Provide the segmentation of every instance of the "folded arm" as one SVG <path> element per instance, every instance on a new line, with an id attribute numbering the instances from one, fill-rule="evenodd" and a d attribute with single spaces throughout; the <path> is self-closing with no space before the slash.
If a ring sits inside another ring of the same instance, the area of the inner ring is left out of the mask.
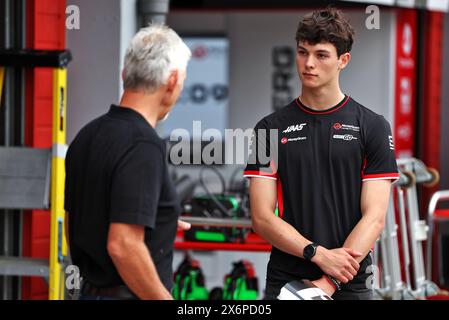
<path id="1" fill-rule="evenodd" d="M 311 241 L 302 236 L 295 228 L 274 214 L 277 202 L 277 189 L 275 180 L 260 178 L 251 178 L 250 183 L 250 192 L 251 212 L 252 224 L 254 231 L 275 247 L 285 252 L 295 256 L 302 257 L 304 247 L 311 243 Z"/>
<path id="2" fill-rule="evenodd" d="M 362 218 L 356 225 L 345 241 L 343 247 L 348 248 L 361 253 L 361 256 L 354 256 L 357 262 L 361 262 L 367 255 L 380 235 L 384 227 L 387 210 L 390 198 L 391 180 L 375 180 L 373 181 L 367 181 L 363 182 L 361 196 L 361 210 Z M 325 290 L 331 296 L 335 290 L 326 279 L 321 279 L 313 283 Z M 347 279 L 352 280 L 352 276 Z"/>
<path id="3" fill-rule="evenodd" d="M 304 248 L 313 242 L 306 238 L 291 225 L 274 214 L 277 201 L 277 189 L 275 180 L 260 178 L 251 178 L 250 185 L 251 216 L 254 230 L 267 241 L 280 250 L 298 257 L 303 257 Z M 311 261 L 319 266 L 323 272 L 332 276 L 343 282 L 348 282 L 357 272 L 359 265 L 353 257 L 361 254 L 350 249 L 344 248 L 333 249 L 329 250 L 322 246 L 319 246 L 315 255 Z"/>
<path id="4" fill-rule="evenodd" d="M 378 239 L 384 227 L 387 210 L 390 197 L 391 181 L 389 180 L 378 180 L 376 181 L 367 181 L 363 182 L 361 197 L 361 210 L 362 218 L 355 227 L 347 238 L 343 246 L 360 252 L 363 254 L 358 258 L 355 259 L 359 262 L 364 259 L 374 245 L 376 240 Z"/>

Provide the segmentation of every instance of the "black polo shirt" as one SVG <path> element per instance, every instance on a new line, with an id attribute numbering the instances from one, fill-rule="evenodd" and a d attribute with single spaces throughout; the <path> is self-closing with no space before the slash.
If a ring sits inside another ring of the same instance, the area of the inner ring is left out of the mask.
<path id="1" fill-rule="evenodd" d="M 180 210 L 176 193 L 168 174 L 165 145 L 142 115 L 131 109 L 112 105 L 110 111 L 86 125 L 78 134 L 69 148 L 66 159 L 65 209 L 68 213 L 70 250 L 73 263 L 79 267 L 83 278 L 99 288 L 124 284 L 107 252 L 108 231 L 111 223 L 122 223 L 145 226 L 145 241 L 163 284 L 170 291 L 172 283 L 172 270 L 173 246 L 177 228 L 177 220 Z"/>
<path id="2" fill-rule="evenodd" d="M 339 104 L 323 111 L 316 111 L 304 105 L 297 99 L 278 111 L 262 119 L 256 126 L 250 149 L 250 154 L 244 176 L 249 177 L 258 177 L 277 180 L 279 216 L 298 230 L 304 237 L 329 249 L 341 247 L 352 230 L 361 218 L 360 198 L 363 181 L 382 179 L 396 180 L 398 176 L 392 136 L 390 126 L 384 118 L 361 105 L 347 95 Z M 289 254 L 273 247 L 268 267 L 267 280 L 288 280 L 302 278 L 312 279 L 321 277 L 322 271 L 313 263 Z M 371 259 L 369 254 L 361 264 L 359 275 L 365 272 L 365 267 L 371 264 Z M 269 129 L 279 133 L 270 138 Z"/>

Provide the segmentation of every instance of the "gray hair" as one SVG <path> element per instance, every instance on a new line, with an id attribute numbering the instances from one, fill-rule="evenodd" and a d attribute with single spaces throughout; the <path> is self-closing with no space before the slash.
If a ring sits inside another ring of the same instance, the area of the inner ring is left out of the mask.
<path id="1" fill-rule="evenodd" d="M 166 84 L 172 71 L 176 70 L 185 71 L 189 60 L 191 56 L 191 51 L 174 30 L 164 25 L 153 24 L 145 28 L 142 28 L 133 38 L 126 52 L 124 68 L 124 89 L 137 89 L 145 91 L 147 93 L 153 93 L 162 85 Z"/>

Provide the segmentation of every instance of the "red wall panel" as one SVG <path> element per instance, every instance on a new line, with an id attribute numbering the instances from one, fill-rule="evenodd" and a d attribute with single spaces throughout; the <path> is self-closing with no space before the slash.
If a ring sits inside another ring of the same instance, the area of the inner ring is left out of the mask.
<path id="1" fill-rule="evenodd" d="M 442 66 L 443 40 L 443 13 L 433 12 L 428 12 L 426 18 L 426 25 L 425 50 L 423 71 L 424 77 L 423 113 L 422 150 L 421 158 L 427 165 L 438 169 L 440 165 L 440 128 L 441 96 Z"/>

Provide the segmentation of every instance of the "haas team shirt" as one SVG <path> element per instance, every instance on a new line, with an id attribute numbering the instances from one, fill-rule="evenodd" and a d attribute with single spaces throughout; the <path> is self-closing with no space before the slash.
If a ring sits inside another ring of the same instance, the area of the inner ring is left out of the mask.
<path id="1" fill-rule="evenodd" d="M 329 249 L 341 247 L 362 216 L 360 201 L 362 185 L 364 181 L 385 179 L 396 180 L 399 176 L 395 158 L 394 145 L 390 126 L 383 116 L 377 114 L 358 103 L 347 95 L 339 104 L 323 111 L 314 110 L 302 104 L 298 98 L 285 107 L 265 117 L 256 125 L 250 148 L 250 154 L 244 176 L 277 180 L 279 216 L 294 227 L 306 238 Z M 305 278 L 319 278 L 322 274 L 321 270 L 313 263 L 281 251 L 273 246 L 266 278 L 274 280 Z M 360 273 L 365 273 L 363 268 L 371 264 L 371 259 L 369 254 L 361 264 Z"/>

